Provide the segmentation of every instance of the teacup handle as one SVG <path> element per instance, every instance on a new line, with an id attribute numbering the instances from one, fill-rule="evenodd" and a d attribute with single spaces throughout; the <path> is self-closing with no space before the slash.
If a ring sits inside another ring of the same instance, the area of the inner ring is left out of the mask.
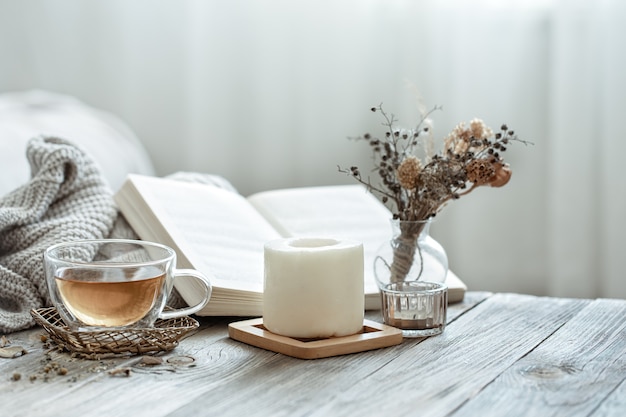
<path id="1" fill-rule="evenodd" d="M 204 295 L 201 301 L 195 305 L 184 308 L 170 310 L 168 311 L 162 311 L 158 318 L 162 319 L 167 319 L 176 318 L 192 314 L 197 312 L 207 305 L 210 299 L 212 291 L 212 286 L 209 279 L 205 275 L 198 271 L 191 269 L 175 269 L 172 274 L 173 280 L 182 276 L 195 278 L 202 284 L 204 291 Z"/>

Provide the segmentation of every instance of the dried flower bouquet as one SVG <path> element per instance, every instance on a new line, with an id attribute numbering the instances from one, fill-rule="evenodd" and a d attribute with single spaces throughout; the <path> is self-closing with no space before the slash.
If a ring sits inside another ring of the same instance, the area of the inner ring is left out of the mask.
<path id="1" fill-rule="evenodd" d="M 399 221 L 400 232 L 396 244 L 397 248 L 409 246 L 412 250 L 394 250 L 394 259 L 389 266 L 392 282 L 404 281 L 416 253 L 421 256 L 417 239 L 428 220 L 432 218 L 452 199 L 457 199 L 481 186 L 501 187 L 509 182 L 512 172 L 509 165 L 505 163 L 502 155 L 512 142 L 529 143 L 518 138 L 514 131 L 503 125 L 496 134 L 480 119 L 472 119 L 469 124 L 459 123 L 444 140 L 442 149 L 436 152 L 432 135 L 430 115 L 441 108 L 436 107 L 424 114 L 414 129 L 397 128 L 394 114 L 387 114 L 380 105 L 370 110 L 383 116 L 384 136 L 378 137 L 368 133 L 353 139 L 367 141 L 373 152 L 374 169 L 380 178 L 379 182 L 372 182 L 369 176 L 364 177 L 357 165 L 346 169 L 339 167 L 339 171 L 347 174 L 366 186 L 369 191 L 377 195 L 391 209 L 394 219 Z"/>

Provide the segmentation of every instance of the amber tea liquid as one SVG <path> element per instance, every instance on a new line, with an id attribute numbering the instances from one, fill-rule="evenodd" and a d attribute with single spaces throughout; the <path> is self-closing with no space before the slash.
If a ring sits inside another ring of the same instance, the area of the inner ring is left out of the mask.
<path id="1" fill-rule="evenodd" d="M 66 308 L 79 320 L 89 326 L 117 327 L 130 325 L 142 319 L 154 306 L 164 286 L 165 274 L 155 267 L 132 269 L 93 270 L 74 268 L 68 268 L 57 271 L 55 278 L 60 295 Z"/>

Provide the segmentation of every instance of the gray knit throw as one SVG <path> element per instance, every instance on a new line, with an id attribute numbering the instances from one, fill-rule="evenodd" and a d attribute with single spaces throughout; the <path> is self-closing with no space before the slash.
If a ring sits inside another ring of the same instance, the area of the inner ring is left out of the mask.
<path id="1" fill-rule="evenodd" d="M 30 314 L 31 309 L 51 305 L 43 268 L 43 251 L 53 244 L 66 241 L 112 237 L 136 238 L 133 232 L 123 220 L 116 221 L 118 215 L 112 191 L 96 165 L 85 152 L 68 141 L 53 137 L 38 137 L 30 140 L 27 149 L 27 157 L 31 167 L 31 180 L 7 195 L 0 197 L 0 333 L 6 333 L 28 328 L 35 324 Z"/>

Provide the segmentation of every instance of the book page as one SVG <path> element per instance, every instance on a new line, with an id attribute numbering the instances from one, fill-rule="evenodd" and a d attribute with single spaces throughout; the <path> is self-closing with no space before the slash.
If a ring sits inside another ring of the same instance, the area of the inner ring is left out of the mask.
<path id="1" fill-rule="evenodd" d="M 358 185 L 311 187 L 261 192 L 248 197 L 248 201 L 261 213 L 276 230 L 284 236 L 320 236 L 355 240 L 363 242 L 365 263 L 365 291 L 370 294 L 374 293 L 378 294 L 378 288 L 374 280 L 372 266 L 375 254 L 381 244 L 388 242 L 391 237 L 390 211 L 363 187 Z"/>
<path id="2" fill-rule="evenodd" d="M 179 267 L 194 268 L 210 276 L 215 287 L 258 292 L 263 292 L 263 243 L 281 237 L 264 218 L 239 194 L 210 185 L 136 175 L 131 175 L 116 197 L 117 201 L 131 225 L 143 240 L 156 240 L 174 247 L 179 254 Z M 137 216 L 129 216 L 124 206 L 136 206 L 139 198 L 143 198 L 142 211 L 151 211 L 151 217 L 139 212 Z M 130 193 L 134 195 L 134 200 L 128 202 Z"/>

